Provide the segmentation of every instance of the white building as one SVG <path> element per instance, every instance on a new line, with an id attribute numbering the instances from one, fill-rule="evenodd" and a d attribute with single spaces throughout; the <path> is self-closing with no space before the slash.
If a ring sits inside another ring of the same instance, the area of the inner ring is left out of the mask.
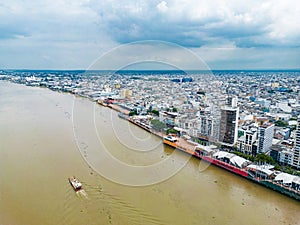
<path id="1" fill-rule="evenodd" d="M 274 124 L 270 123 L 265 123 L 259 127 L 258 134 L 258 153 L 265 153 L 268 151 L 272 144 L 272 140 L 274 135 Z"/>
<path id="2" fill-rule="evenodd" d="M 293 156 L 293 163 L 292 165 L 297 168 L 299 169 L 300 167 L 300 117 L 298 117 L 297 124 L 296 136 L 295 145 Z"/>
<path id="3" fill-rule="evenodd" d="M 238 139 L 238 145 L 239 151 L 240 151 L 246 154 L 250 155 L 254 155 L 253 149 L 254 151 L 253 145 L 257 139 L 257 131 L 254 127 L 253 129 L 245 131 L 243 136 Z"/>
<path id="4" fill-rule="evenodd" d="M 199 134 L 207 137 L 208 138 L 212 138 L 217 139 L 218 137 L 219 126 L 219 122 L 218 119 L 212 116 L 206 115 L 200 115 L 199 118 Z"/>
<path id="5" fill-rule="evenodd" d="M 292 165 L 293 159 L 292 161 L 293 155 L 293 151 L 289 150 L 284 150 L 280 152 L 279 153 L 279 160 L 280 164 L 285 165 Z"/>

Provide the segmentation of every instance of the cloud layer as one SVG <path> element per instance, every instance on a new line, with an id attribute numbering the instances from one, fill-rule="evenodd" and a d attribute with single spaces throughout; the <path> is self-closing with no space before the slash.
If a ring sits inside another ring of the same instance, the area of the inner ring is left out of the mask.
<path id="1" fill-rule="evenodd" d="M 86 68 L 91 61 L 111 48 L 121 44 L 144 40 L 161 40 L 175 43 L 194 50 L 196 52 L 203 54 L 204 59 L 215 66 L 232 67 L 238 65 L 238 59 L 246 53 L 254 55 L 248 58 L 248 67 L 253 67 L 253 61 L 257 60 L 262 67 L 283 66 L 300 67 L 297 63 L 300 58 L 300 29 L 298 23 L 300 19 L 300 3 L 295 0 L 280 1 L 276 0 L 267 0 L 263 1 L 255 0 L 211 0 L 155 0 L 151 1 L 139 0 L 133 1 L 107 0 L 103 1 L 95 0 L 81 0 L 73 1 L 61 0 L 53 1 L 49 0 L 33 1 L 10 0 L 0 4 L 0 68 L 28 67 L 39 68 L 49 67 L 54 68 Z M 278 60 L 278 55 L 283 51 L 285 59 Z M 247 67 L 247 61 L 242 63 Z M 276 60 L 281 63 L 276 65 Z M 234 64 L 229 60 L 235 60 Z M 267 59 L 263 57 L 271 57 Z"/>
<path id="2" fill-rule="evenodd" d="M 208 1 L 200 0 L 171 0 L 169 1 L 141 1 L 114 3 L 104 2 L 99 12 L 108 30 L 109 34 L 117 41 L 123 43 L 144 39 L 155 39 L 174 42 L 189 47 L 199 47 L 205 45 L 221 46 L 232 45 L 239 47 L 268 46 L 300 46 L 300 30 L 297 21 L 300 21 L 300 10 L 298 2 L 291 0 L 285 1 L 269 0 L 265 1 L 251 0 L 246 1 L 232 0 L 225 1 L 221 0 Z M 110 3 L 113 7 L 109 7 Z"/>

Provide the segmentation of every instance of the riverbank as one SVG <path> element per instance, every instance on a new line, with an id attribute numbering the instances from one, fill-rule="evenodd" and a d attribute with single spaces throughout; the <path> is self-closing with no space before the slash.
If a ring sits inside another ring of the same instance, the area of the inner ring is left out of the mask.
<path id="1" fill-rule="evenodd" d="M 213 156 L 212 152 L 207 153 L 204 145 L 202 148 L 198 145 L 192 144 L 186 141 L 182 138 L 177 137 L 177 141 L 175 143 L 169 141 L 165 139 L 168 136 L 142 125 L 135 120 L 130 118 L 128 118 L 129 121 L 151 133 L 156 135 L 164 139 L 165 144 L 191 155 L 219 167 L 237 175 L 245 178 L 249 180 L 257 183 L 263 186 L 271 189 L 294 199 L 300 201 L 300 178 L 295 176 L 294 181 L 290 181 L 292 185 L 286 186 L 282 184 L 281 179 L 275 183 L 276 177 L 271 177 L 270 175 L 264 179 L 261 179 L 261 172 L 266 169 L 262 166 L 260 171 L 258 167 L 253 176 L 247 166 L 236 167 L 229 163 L 227 163 L 214 157 Z M 273 173 L 279 175 L 277 176 L 284 175 L 284 173 L 280 173 L 278 170 Z M 292 188 L 294 184 L 297 185 L 296 188 Z M 286 176 L 290 176 L 287 173 Z M 248 166 L 251 164 L 249 162 Z M 228 153 L 232 155 L 234 154 Z"/>
<path id="2" fill-rule="evenodd" d="M 209 163 L 213 165 L 221 168 L 237 175 L 245 178 L 251 181 L 259 184 L 274 191 L 278 192 L 284 195 L 292 198 L 300 202 L 300 177 L 294 176 L 294 181 L 289 178 L 290 182 L 288 187 L 283 180 L 276 179 L 275 175 L 282 176 L 289 176 L 289 174 L 280 173 L 279 171 L 271 170 L 267 171 L 271 173 L 273 171 L 273 176 L 268 174 L 264 175 L 264 179 L 261 178 L 261 173 L 263 173 L 265 169 L 263 166 L 257 167 L 254 172 L 249 170 L 246 166 L 237 167 L 223 160 L 219 160 L 218 158 L 214 157 L 212 151 L 208 154 L 204 151 L 205 145 L 201 149 L 201 145 L 194 143 L 189 142 L 184 139 L 180 137 L 176 137 L 176 142 L 172 142 L 165 139 L 168 135 L 151 128 L 150 122 L 141 121 L 136 117 L 121 117 L 126 120 L 127 120 L 137 126 L 163 139 L 165 144 L 178 150 L 182 151 L 199 159 L 204 160 Z M 123 113 L 121 108 L 117 107 L 119 106 L 112 107 L 111 104 L 106 105 L 118 112 Z M 248 166 L 253 163 L 248 162 L 247 165 Z M 236 156 L 236 158 L 242 158 L 237 156 Z M 235 155 L 230 153 L 228 154 Z"/>

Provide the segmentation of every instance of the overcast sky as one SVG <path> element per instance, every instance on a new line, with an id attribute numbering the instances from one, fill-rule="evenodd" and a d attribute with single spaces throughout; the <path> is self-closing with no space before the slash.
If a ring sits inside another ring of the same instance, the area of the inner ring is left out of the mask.
<path id="1" fill-rule="evenodd" d="M 175 43 L 196 53 L 211 69 L 273 69 L 300 68 L 300 4 L 298 0 L 168 0 L 150 0 L 146 1 L 136 0 L 32 0 L 0 0 L 0 68 L 37 69 L 86 69 L 100 56 L 122 44 L 146 40 L 158 40 Z M 140 54 L 134 51 L 130 54 Z"/>

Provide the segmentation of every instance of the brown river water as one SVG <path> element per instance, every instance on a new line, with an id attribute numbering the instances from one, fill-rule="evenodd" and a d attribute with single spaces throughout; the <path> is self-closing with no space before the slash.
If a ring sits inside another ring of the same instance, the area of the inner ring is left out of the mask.
<path id="1" fill-rule="evenodd" d="M 160 139 L 119 118 L 116 112 L 85 99 L 36 87 L 28 87 L 1 81 L 0 86 L 0 225 L 90 225 L 123 224 L 127 225 L 160 224 L 184 225 L 195 224 L 300 224 L 300 203 L 294 200 L 216 167 L 205 163 L 162 145 Z M 72 175 L 76 176 L 83 184 L 84 191 L 76 193 L 66 179 Z M 120 166 L 116 160 L 132 167 Z M 160 165 L 152 168 L 151 165 L 164 162 Z M 135 166 L 143 170 L 138 172 Z"/>

